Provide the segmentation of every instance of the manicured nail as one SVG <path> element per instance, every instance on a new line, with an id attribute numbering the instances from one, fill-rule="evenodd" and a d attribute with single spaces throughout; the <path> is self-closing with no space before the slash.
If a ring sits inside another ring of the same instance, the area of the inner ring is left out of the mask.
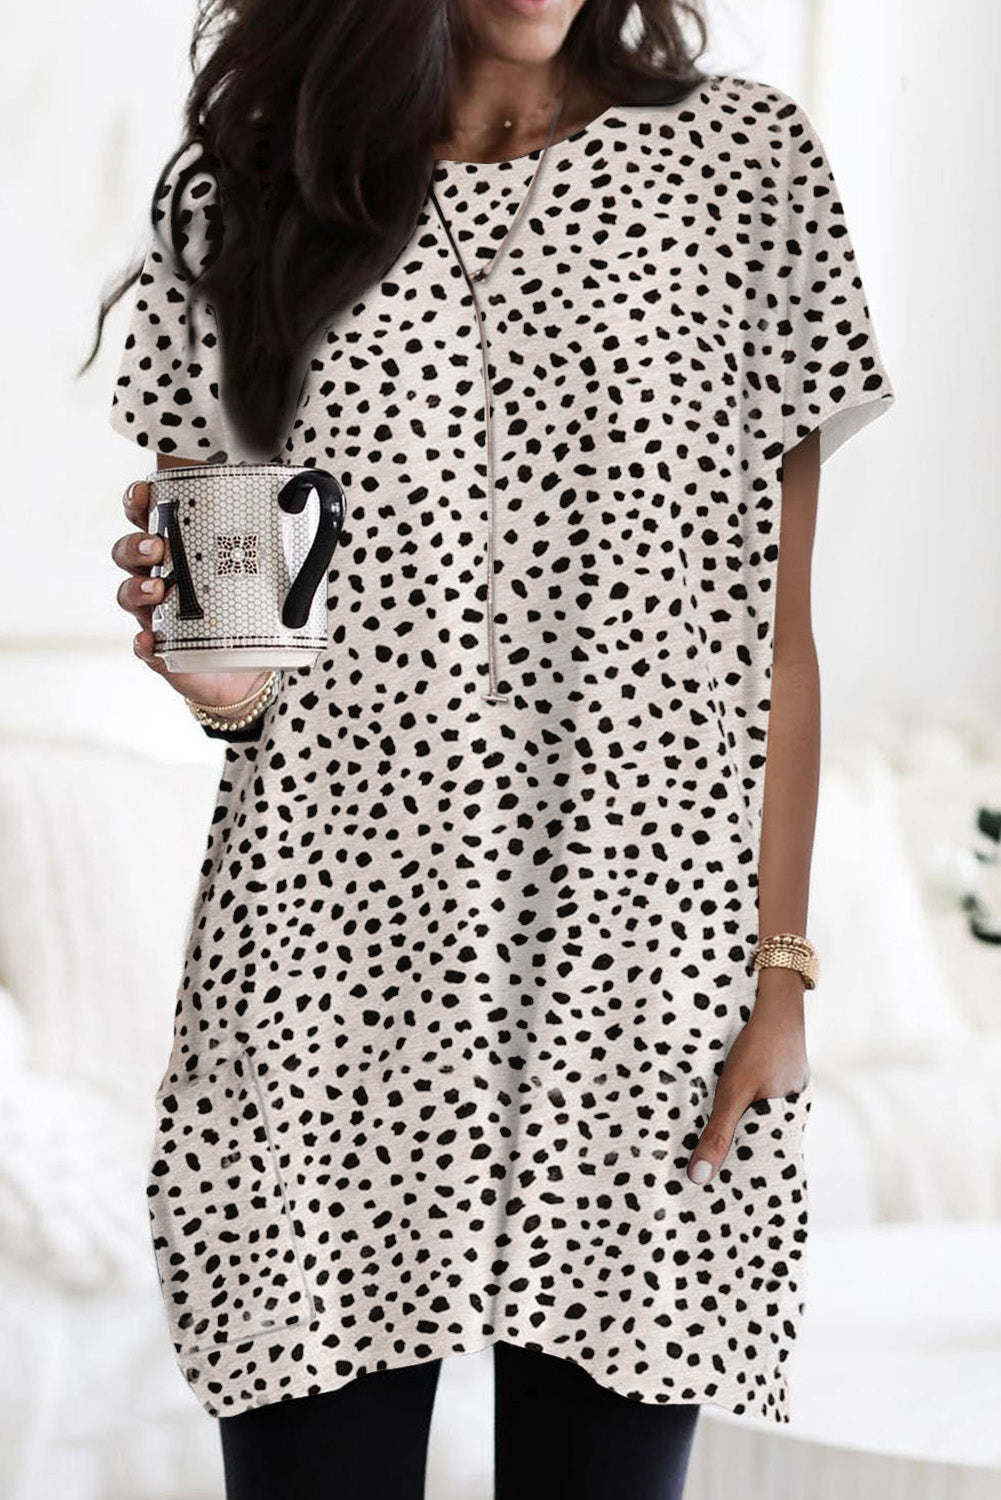
<path id="1" fill-rule="evenodd" d="M 703 1158 L 696 1161 L 691 1168 L 691 1179 L 696 1183 L 700 1185 L 704 1184 L 708 1181 L 712 1174 L 712 1163 L 708 1160 Z"/>
<path id="2" fill-rule="evenodd" d="M 153 592 L 157 587 L 159 580 L 147 578 L 142 581 L 141 586 L 141 590 L 148 593 Z"/>
<path id="3" fill-rule="evenodd" d="M 150 556 L 155 550 L 157 543 L 156 539 L 151 536 L 140 541 L 138 550 L 142 553 Z"/>

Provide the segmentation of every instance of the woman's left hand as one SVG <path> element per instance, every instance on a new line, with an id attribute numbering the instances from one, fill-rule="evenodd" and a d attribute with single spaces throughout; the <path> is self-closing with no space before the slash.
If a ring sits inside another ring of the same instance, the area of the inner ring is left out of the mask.
<path id="1" fill-rule="evenodd" d="M 739 1118 L 752 1101 L 802 1090 L 811 1079 L 806 1051 L 802 980 L 796 971 L 771 968 L 760 971 L 754 1010 L 731 1047 L 717 1082 L 710 1117 L 688 1164 L 688 1175 L 693 1182 L 706 1183 L 714 1176 L 728 1154 Z"/>

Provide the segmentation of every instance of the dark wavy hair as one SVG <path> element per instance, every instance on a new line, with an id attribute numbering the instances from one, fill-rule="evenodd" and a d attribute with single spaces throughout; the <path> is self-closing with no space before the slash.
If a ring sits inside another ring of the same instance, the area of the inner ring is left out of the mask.
<path id="1" fill-rule="evenodd" d="M 187 334 L 190 355 L 194 336 L 193 300 L 196 295 L 213 307 L 220 332 L 220 395 L 237 436 L 252 451 L 276 453 L 298 405 L 304 363 L 315 336 L 390 268 L 411 237 L 433 174 L 435 143 L 450 136 L 453 67 L 469 40 L 454 0 L 200 0 L 188 58 L 194 77 L 184 107 L 184 137 L 159 174 L 149 210 L 154 231 L 167 179 L 179 157 L 197 142 L 201 153 L 177 178 L 167 216 L 178 274 L 188 283 Z M 584 0 L 561 48 L 570 74 L 617 104 L 677 103 L 708 77 L 694 66 L 706 46 L 706 27 L 697 4 L 671 0 Z M 215 178 L 220 212 L 212 218 L 208 262 L 198 275 L 185 263 L 181 197 L 190 175 L 207 171 Z M 101 302 L 93 350 L 77 374 L 82 375 L 98 353 L 106 314 L 142 272 L 143 256 Z M 197 59 L 206 41 L 212 48 L 201 68 Z M 686 42 L 683 23 L 693 23 L 696 36 Z"/>

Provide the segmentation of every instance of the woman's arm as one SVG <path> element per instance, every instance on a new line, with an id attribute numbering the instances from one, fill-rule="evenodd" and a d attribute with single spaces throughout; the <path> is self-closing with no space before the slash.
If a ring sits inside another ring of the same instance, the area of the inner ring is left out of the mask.
<path id="1" fill-rule="evenodd" d="M 820 718 L 819 673 L 811 620 L 811 568 L 820 474 L 819 433 L 816 429 L 786 453 L 783 466 L 781 528 L 774 617 L 774 642 L 758 877 L 759 939 L 780 932 L 806 933 L 809 882 L 819 786 Z M 695 1162 L 708 1159 L 714 1173 L 728 1153 L 739 1117 L 752 1100 L 801 1089 L 810 1077 L 805 1045 L 803 981 L 796 970 L 771 968 L 759 971 L 753 1014 L 732 1045 L 716 1088 L 712 1113 L 688 1167 L 692 1176 Z"/>
<path id="2" fill-rule="evenodd" d="M 819 432 L 815 430 L 787 453 L 784 465 L 781 534 L 775 602 L 774 647 L 759 866 L 759 938 L 786 931 L 806 935 L 809 883 L 818 799 L 821 719 L 819 671 L 811 619 L 811 567 L 819 482 Z M 793 1033 L 794 1040 L 801 1041 L 804 985 L 797 971 L 773 968 L 759 970 L 755 1014 L 773 1031 Z"/>

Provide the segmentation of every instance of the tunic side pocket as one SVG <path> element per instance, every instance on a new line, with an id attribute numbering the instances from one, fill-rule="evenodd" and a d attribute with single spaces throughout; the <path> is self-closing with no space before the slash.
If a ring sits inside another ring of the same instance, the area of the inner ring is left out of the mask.
<path id="1" fill-rule="evenodd" d="M 812 1071 L 802 1088 L 781 1095 L 761 1097 L 748 1103 L 738 1120 L 731 1149 L 737 1161 L 758 1158 L 799 1161 L 802 1155 L 805 1129 L 812 1102 L 813 1076 Z"/>
<path id="2" fill-rule="evenodd" d="M 156 1093 L 157 1117 L 147 1187 L 153 1249 L 172 1338 L 180 1357 L 204 1353 L 221 1344 L 237 1343 L 307 1322 L 316 1314 L 297 1248 L 285 1187 L 271 1140 L 266 1104 L 253 1062 L 242 1048 L 225 1060 L 213 1059 L 206 1069 Z"/>

